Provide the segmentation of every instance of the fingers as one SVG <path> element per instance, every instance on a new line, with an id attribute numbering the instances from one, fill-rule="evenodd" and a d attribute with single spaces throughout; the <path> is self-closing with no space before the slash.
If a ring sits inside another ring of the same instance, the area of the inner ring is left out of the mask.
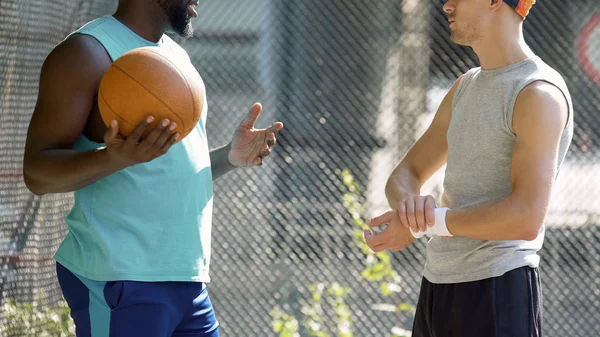
<path id="1" fill-rule="evenodd" d="M 428 227 L 433 227 L 435 224 L 435 199 L 430 195 L 426 197 L 425 202 L 425 215 L 426 223 Z"/>
<path id="2" fill-rule="evenodd" d="M 367 224 L 371 227 L 377 227 L 386 223 L 389 225 L 382 231 L 373 233 L 369 230 L 363 231 L 363 237 L 366 243 L 373 252 L 380 252 L 386 250 L 391 250 L 395 251 L 402 250 L 414 242 L 414 237 L 408 230 L 402 227 L 397 211 L 390 211 L 368 221 Z"/>
<path id="3" fill-rule="evenodd" d="M 176 125 L 175 123 L 171 123 L 168 119 L 164 119 L 142 140 L 138 146 L 138 150 L 141 153 L 145 153 L 147 152 L 152 153 L 161 148 L 164 144 L 164 143 L 171 135 L 172 130 L 175 129 Z"/>
<path id="4" fill-rule="evenodd" d="M 422 202 L 420 197 L 416 197 L 418 198 L 415 198 L 415 218 L 419 231 L 426 231 L 426 225 L 424 209 L 425 207 L 424 202 L 424 198 Z"/>
<path id="5" fill-rule="evenodd" d="M 168 119 L 162 119 L 145 137 L 144 135 L 150 125 L 154 121 L 154 117 L 149 116 L 137 126 L 131 134 L 124 140 L 123 144 L 118 151 L 121 157 L 126 158 L 129 162 L 136 163 L 147 162 L 166 153 L 170 148 L 174 144 L 179 140 L 179 134 L 172 134 L 177 127 L 177 123 L 173 123 Z M 109 137 L 114 134 L 114 130 L 109 130 L 110 134 Z M 111 123 L 111 129 L 113 128 Z"/>
<path id="6" fill-rule="evenodd" d="M 267 136 L 266 139 L 267 144 L 272 147 L 276 142 L 276 136 L 280 130 L 284 127 L 282 123 L 280 122 L 276 122 L 265 130 Z"/>
<path id="7" fill-rule="evenodd" d="M 415 215 L 415 204 L 414 199 L 407 199 L 405 205 L 406 203 L 406 214 L 410 228 L 417 233 L 419 230 Z"/>
<path id="8" fill-rule="evenodd" d="M 245 128 L 250 129 L 254 128 L 254 126 L 262 110 L 262 105 L 259 103 L 255 103 L 248 113 L 246 117 L 240 124 L 240 126 Z"/>
<path id="9" fill-rule="evenodd" d="M 272 150 L 271 148 L 276 144 L 276 140 L 275 133 L 268 133 L 268 134 L 262 148 L 259 152 L 259 158 L 253 163 L 256 165 L 262 165 L 263 159 L 271 154 Z"/>
<path id="10" fill-rule="evenodd" d="M 276 138 L 275 133 L 269 133 L 266 138 L 266 142 L 267 146 L 271 147 L 275 145 L 276 143 Z"/>
<path id="11" fill-rule="evenodd" d="M 367 221 L 367 224 L 371 227 L 377 227 L 387 223 L 391 222 L 395 214 L 395 212 L 393 211 L 389 211 L 385 213 L 384 214 L 374 218 Z"/>
<path id="12" fill-rule="evenodd" d="M 163 145 L 160 150 L 160 153 L 163 154 L 167 153 L 171 146 L 175 144 L 179 140 L 180 134 L 178 133 L 171 135 L 168 139 Z"/>
<path id="13" fill-rule="evenodd" d="M 273 124 L 268 128 L 267 127 L 267 132 L 273 133 L 276 134 L 282 129 L 284 128 L 284 127 L 283 123 L 279 122 L 277 122 Z"/>
<path id="14" fill-rule="evenodd" d="M 170 140 L 173 135 L 173 132 L 177 126 L 176 123 L 170 123 L 166 120 L 152 132 L 156 131 L 155 140 L 152 144 L 149 152 L 155 155 L 159 155 L 164 154 L 163 149 L 166 144 L 170 148 Z"/>
<path id="15" fill-rule="evenodd" d="M 412 197 L 402 200 L 398 208 L 398 213 L 403 226 L 410 229 L 415 232 L 425 232 L 428 227 L 432 227 L 434 225 L 435 215 L 435 199 L 430 195 L 426 196 L 422 196 Z"/>
<path id="16" fill-rule="evenodd" d="M 399 217 L 402 224 L 405 228 L 410 228 L 410 224 L 407 217 L 407 212 L 406 203 L 404 200 L 403 203 L 402 201 L 398 210 Z"/>
<path id="17" fill-rule="evenodd" d="M 105 134 L 105 142 L 108 142 L 108 140 L 111 140 L 116 138 L 118 134 L 119 130 L 118 123 L 116 120 L 113 120 L 110 124 L 108 129 Z"/>
<path id="18" fill-rule="evenodd" d="M 258 155 L 262 158 L 269 156 L 271 152 L 271 148 L 266 144 L 264 144 L 263 147 Z"/>
<path id="19" fill-rule="evenodd" d="M 131 150 L 132 149 L 138 144 L 147 127 L 154 121 L 154 117 L 150 116 L 149 116 L 137 126 L 134 130 L 127 138 L 125 142 L 124 147 Z"/>
<path id="20" fill-rule="evenodd" d="M 379 252 L 384 251 L 389 244 L 389 234 L 385 230 L 381 232 L 377 233 L 372 233 L 367 230 L 363 232 L 363 237 L 366 243 L 373 252 Z"/>

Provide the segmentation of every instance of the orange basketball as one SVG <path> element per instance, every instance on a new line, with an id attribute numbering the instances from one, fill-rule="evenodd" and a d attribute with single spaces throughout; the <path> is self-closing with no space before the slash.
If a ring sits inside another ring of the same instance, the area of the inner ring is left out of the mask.
<path id="1" fill-rule="evenodd" d="M 98 104 L 103 121 L 108 126 L 114 120 L 118 121 L 120 134 L 127 137 L 147 116 L 154 116 L 154 121 L 147 129 L 143 136 L 145 136 L 165 118 L 177 124 L 177 128 L 172 132 L 180 134 L 179 141 L 192 131 L 199 121 L 205 104 L 205 89 L 203 81 L 185 53 L 172 51 L 159 47 L 141 47 L 133 50 L 121 56 L 108 68 L 101 81 L 98 96 Z"/>

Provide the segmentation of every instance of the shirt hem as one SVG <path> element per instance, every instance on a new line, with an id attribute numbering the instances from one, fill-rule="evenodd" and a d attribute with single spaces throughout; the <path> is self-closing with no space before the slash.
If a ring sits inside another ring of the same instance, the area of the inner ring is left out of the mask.
<path id="1" fill-rule="evenodd" d="M 452 275 L 436 274 L 429 272 L 426 267 L 424 268 L 423 275 L 430 283 L 437 284 L 452 284 L 472 282 L 479 281 L 492 278 L 499 277 L 513 270 L 523 267 L 537 268 L 540 263 L 533 263 L 524 261 L 523 263 L 515 264 L 505 268 L 491 271 L 484 271 L 476 273 L 466 274 L 454 274 Z"/>
<path id="2" fill-rule="evenodd" d="M 84 271 L 70 262 L 66 259 L 58 254 L 55 254 L 54 258 L 56 262 L 60 264 L 73 273 L 77 275 L 90 280 L 102 282 L 115 281 L 128 281 L 151 282 L 187 282 L 210 283 L 210 278 L 208 274 L 176 276 L 172 275 L 146 275 L 138 274 L 116 273 L 97 274 Z"/>

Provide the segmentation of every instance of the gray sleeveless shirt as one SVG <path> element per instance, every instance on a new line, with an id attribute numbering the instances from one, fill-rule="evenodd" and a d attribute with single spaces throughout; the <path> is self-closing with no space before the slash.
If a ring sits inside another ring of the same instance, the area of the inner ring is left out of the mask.
<path id="1" fill-rule="evenodd" d="M 502 68 L 490 70 L 475 68 L 466 73 L 458 87 L 453 100 L 451 120 L 447 135 L 448 155 L 441 206 L 451 208 L 467 208 L 475 205 L 501 201 L 511 193 L 510 170 L 513 149 L 517 137 L 512 128 L 513 109 L 518 95 L 523 88 L 535 81 L 549 82 L 561 90 L 569 104 L 569 119 L 561 138 L 558 159 L 559 170 L 571 142 L 573 130 L 573 110 L 569 91 L 561 75 L 536 56 Z M 461 237 L 444 238 L 434 237 L 428 242 L 426 253 L 427 260 L 423 274 L 431 283 L 456 283 L 473 281 L 500 276 L 511 270 L 525 266 L 538 267 L 540 259 L 537 253 L 542 247 L 544 236 L 544 228 L 535 241 L 484 241 Z"/>

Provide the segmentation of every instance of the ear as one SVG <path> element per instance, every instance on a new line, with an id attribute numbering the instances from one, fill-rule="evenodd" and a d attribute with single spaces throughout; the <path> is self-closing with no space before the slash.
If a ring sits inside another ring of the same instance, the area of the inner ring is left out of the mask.
<path id="1" fill-rule="evenodd" d="M 503 0 L 491 0 L 490 7 L 491 10 L 493 11 L 497 11 L 501 9 L 503 4 Z"/>

